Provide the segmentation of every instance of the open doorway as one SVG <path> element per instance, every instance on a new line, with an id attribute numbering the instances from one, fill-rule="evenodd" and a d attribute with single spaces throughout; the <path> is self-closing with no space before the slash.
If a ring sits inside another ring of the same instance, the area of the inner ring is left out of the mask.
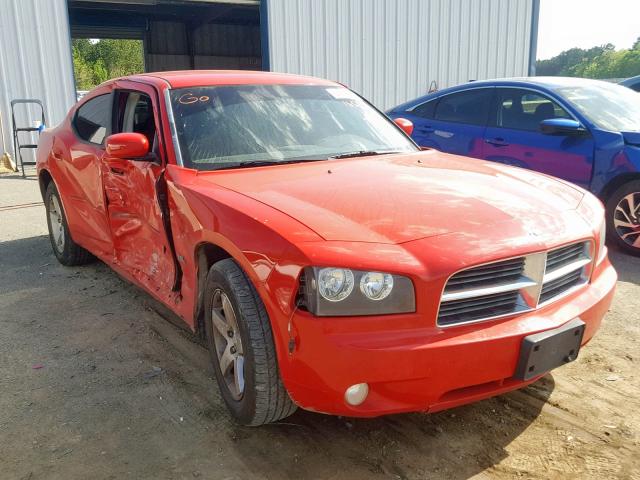
<path id="1" fill-rule="evenodd" d="M 69 15 L 77 89 L 81 92 L 107 79 L 134 73 L 174 70 L 206 69 L 260 70 L 268 67 L 262 56 L 260 5 L 259 0 L 68 0 Z"/>
<path id="2" fill-rule="evenodd" d="M 102 39 L 74 38 L 72 42 L 73 61 L 77 95 L 79 100 L 88 90 L 109 79 L 132 74 L 145 72 L 143 41 L 138 39 Z"/>

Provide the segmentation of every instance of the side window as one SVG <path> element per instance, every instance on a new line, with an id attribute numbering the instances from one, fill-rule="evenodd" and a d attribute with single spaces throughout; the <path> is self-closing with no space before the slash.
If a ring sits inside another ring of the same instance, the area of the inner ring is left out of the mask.
<path id="1" fill-rule="evenodd" d="M 489 88 L 479 88 L 456 93 L 441 97 L 435 110 L 435 120 L 483 126 L 487 124 L 488 115 L 493 89 Z"/>
<path id="2" fill-rule="evenodd" d="M 497 98 L 496 127 L 512 129 L 534 131 L 539 131 L 539 125 L 541 121 L 552 118 L 572 118 L 570 114 L 554 101 L 543 95 L 535 92 L 519 89 L 498 89 Z"/>
<path id="3" fill-rule="evenodd" d="M 137 92 L 119 92 L 117 98 L 117 123 L 116 128 L 118 132 L 126 132 L 141 133 L 147 137 L 151 146 L 155 146 L 156 128 L 154 118 L 152 102 L 149 96 L 143 93 Z"/>
<path id="4" fill-rule="evenodd" d="M 416 116 L 427 119 L 433 119 L 437 102 L 437 99 L 435 99 L 430 101 L 423 103 L 413 108 L 410 113 Z"/>
<path id="5" fill-rule="evenodd" d="M 110 117 L 112 106 L 110 94 L 105 94 L 94 98 L 83 104 L 77 111 L 74 121 L 75 128 L 77 133 L 83 140 L 100 145 L 102 144 L 107 133 L 108 126 L 110 122 Z"/>

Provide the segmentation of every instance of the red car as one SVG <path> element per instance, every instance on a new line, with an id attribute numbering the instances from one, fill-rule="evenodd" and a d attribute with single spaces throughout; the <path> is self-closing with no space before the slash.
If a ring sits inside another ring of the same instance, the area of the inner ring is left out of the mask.
<path id="1" fill-rule="evenodd" d="M 568 183 L 522 169 L 419 149 L 408 136 L 412 124 L 399 118 L 395 124 L 348 88 L 326 80 L 271 73 L 190 71 L 138 75 L 107 82 L 85 95 L 58 127 L 43 132 L 38 152 L 38 170 L 53 250 L 63 265 L 79 265 L 96 257 L 167 305 L 207 342 L 222 395 L 233 416 L 242 424 L 258 425 L 284 418 L 298 407 L 338 415 L 368 417 L 408 411 L 439 411 L 528 385 L 553 368 L 575 359 L 580 348 L 592 338 L 611 302 L 617 277 L 604 246 L 603 207 L 593 195 Z"/>

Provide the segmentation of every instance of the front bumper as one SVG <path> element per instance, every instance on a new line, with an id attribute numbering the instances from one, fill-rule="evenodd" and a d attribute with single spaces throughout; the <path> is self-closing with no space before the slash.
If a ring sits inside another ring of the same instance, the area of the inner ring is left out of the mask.
<path id="1" fill-rule="evenodd" d="M 503 319 L 453 327 L 403 328 L 420 319 L 397 316 L 397 330 L 379 329 L 378 324 L 389 325 L 390 316 L 333 319 L 314 317 L 305 312 L 297 312 L 292 319 L 298 341 L 295 351 L 288 358 L 288 365 L 282 369 L 284 383 L 293 401 L 304 409 L 326 413 L 357 417 L 372 417 L 387 414 L 416 411 L 434 412 L 483 399 L 525 386 L 541 377 L 522 382 L 514 378 L 522 340 L 527 335 L 556 328 L 578 317 L 586 324 L 583 346 L 593 337 L 612 301 L 617 275 L 606 258 L 593 272 L 591 282 L 572 294 L 537 310 Z M 369 396 L 360 406 L 351 406 L 344 401 L 344 392 L 349 386 L 363 382 L 369 383 Z M 338 327 L 345 322 L 351 322 L 348 330 Z"/>

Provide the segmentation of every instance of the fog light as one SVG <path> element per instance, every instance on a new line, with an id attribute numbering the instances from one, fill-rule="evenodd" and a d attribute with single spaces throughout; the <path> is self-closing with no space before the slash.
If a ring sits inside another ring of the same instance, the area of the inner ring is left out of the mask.
<path id="1" fill-rule="evenodd" d="M 349 404 L 355 406 L 362 404 L 365 400 L 369 392 L 369 388 L 367 383 L 361 383 L 353 385 L 346 389 L 345 394 L 345 401 Z"/>

